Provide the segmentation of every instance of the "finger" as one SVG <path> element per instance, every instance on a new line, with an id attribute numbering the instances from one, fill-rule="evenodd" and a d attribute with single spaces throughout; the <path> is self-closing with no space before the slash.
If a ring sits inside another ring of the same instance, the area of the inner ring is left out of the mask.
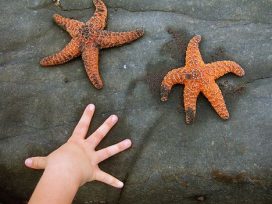
<path id="1" fill-rule="evenodd" d="M 95 110 L 95 106 L 92 104 L 91 104 L 87 106 L 80 120 L 74 130 L 72 135 L 70 139 L 76 139 L 80 138 L 84 139 L 88 131 L 89 127 L 91 121 Z"/>
<path id="2" fill-rule="evenodd" d="M 127 139 L 125 140 L 123 140 L 123 141 L 116 144 L 100 150 L 96 152 L 98 160 L 98 164 L 99 163 L 107 159 L 112 156 L 117 154 L 127 149 L 132 145 L 131 140 Z"/>
<path id="3" fill-rule="evenodd" d="M 29 158 L 25 160 L 25 165 L 30 168 L 35 169 L 45 169 L 46 165 L 46 157 L 31 157 L 33 158 Z"/>
<path id="4" fill-rule="evenodd" d="M 101 171 L 98 171 L 95 177 L 95 180 L 100 181 L 107 184 L 117 188 L 122 188 L 124 186 L 123 182 L 122 182 L 116 178 L 112 176 L 111 175 L 104 172 L 100 170 Z"/>
<path id="5" fill-rule="evenodd" d="M 110 130 L 117 122 L 118 121 L 118 117 L 116 115 L 112 115 L 90 136 L 87 140 L 92 146 L 94 149 L 97 146 Z"/>

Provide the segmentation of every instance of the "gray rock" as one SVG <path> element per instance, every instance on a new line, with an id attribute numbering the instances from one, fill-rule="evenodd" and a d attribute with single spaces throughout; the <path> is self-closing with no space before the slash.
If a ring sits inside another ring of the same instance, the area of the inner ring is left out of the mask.
<path id="1" fill-rule="evenodd" d="M 155 1 L 131 0 L 105 1 L 109 8 L 108 29 L 114 31 L 127 31 L 141 26 L 147 31 L 143 38 L 129 45 L 101 51 L 100 68 L 105 84 L 104 90 L 96 91 L 89 82 L 80 58 L 60 66 L 46 69 L 39 66 L 40 58 L 60 50 L 70 39 L 67 33 L 52 22 L 52 14 L 57 13 L 83 21 L 87 20 L 92 14 L 93 6 L 89 0 L 74 1 L 62 0 L 60 6 L 56 6 L 52 0 L 39 0 L 5 1 L 1 0 L 0 5 L 0 94 L 0 174 L 1 184 L 0 203 L 25 203 L 28 199 L 42 173 L 24 168 L 24 159 L 31 156 L 48 154 L 67 140 L 86 105 L 90 103 L 96 104 L 97 110 L 90 132 L 97 128 L 106 117 L 114 113 L 120 117 L 119 123 L 101 144 L 100 148 L 117 142 L 125 138 L 131 138 L 134 146 L 129 150 L 102 163 L 101 168 L 126 182 L 123 190 L 117 190 L 98 182 L 87 184 L 80 189 L 74 203 L 194 203 L 198 202 L 215 203 L 272 203 L 272 158 L 271 151 L 272 89 L 271 72 L 272 56 L 271 52 L 272 40 L 272 2 L 268 0 L 257 1 L 249 0 L 240 1 L 236 0 L 218 1 L 199 0 L 195 1 L 159 0 Z M 228 121 L 222 121 L 217 115 L 203 96 L 199 97 L 197 107 L 197 118 L 194 124 L 189 126 L 184 123 L 182 85 L 174 88 L 167 103 L 160 102 L 159 87 L 164 74 L 173 67 L 178 67 L 184 64 L 185 49 L 190 38 L 196 34 L 202 35 L 201 51 L 206 62 L 221 60 L 235 60 L 247 71 L 245 77 L 239 78 L 233 75 L 227 75 L 218 80 L 231 116 Z"/>

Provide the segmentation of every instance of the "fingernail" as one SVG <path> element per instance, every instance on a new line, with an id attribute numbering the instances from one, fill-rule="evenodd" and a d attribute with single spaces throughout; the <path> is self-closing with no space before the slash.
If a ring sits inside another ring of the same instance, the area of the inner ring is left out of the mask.
<path id="1" fill-rule="evenodd" d="M 94 104 L 90 104 L 89 107 L 89 108 L 92 112 L 95 108 Z"/>
<path id="2" fill-rule="evenodd" d="M 122 188 L 124 186 L 123 182 L 119 181 L 117 185 L 118 188 Z"/>
<path id="3" fill-rule="evenodd" d="M 32 163 L 32 159 L 29 158 L 25 160 L 25 165 L 29 167 L 31 167 Z"/>
<path id="4" fill-rule="evenodd" d="M 127 147 L 130 147 L 132 143 L 130 139 L 126 139 L 124 142 Z"/>
<path id="5" fill-rule="evenodd" d="M 116 115 L 112 115 L 111 118 L 112 122 L 115 122 L 113 123 L 117 122 L 118 118 Z"/>

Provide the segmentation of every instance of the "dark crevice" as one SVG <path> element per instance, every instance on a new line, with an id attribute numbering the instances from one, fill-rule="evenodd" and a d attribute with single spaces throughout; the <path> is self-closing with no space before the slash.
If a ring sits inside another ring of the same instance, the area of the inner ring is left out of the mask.
<path id="1" fill-rule="evenodd" d="M 0 50 L 1 53 L 2 51 L 5 55 L 9 55 L 6 53 L 13 52 L 18 51 L 18 50 L 23 48 L 27 48 L 27 46 L 28 42 L 32 41 L 33 45 L 35 41 L 41 38 L 46 35 L 52 30 L 48 29 L 43 33 L 39 33 L 36 35 L 34 35 L 25 39 L 24 40 L 24 41 L 19 42 L 15 42 L 12 44 Z"/>
<path id="2" fill-rule="evenodd" d="M 32 6 L 28 7 L 27 8 L 27 9 L 34 10 L 48 9 L 49 8 L 54 4 L 53 0 L 52 2 L 48 2 L 43 4 L 31 7 Z"/>
<path id="3" fill-rule="evenodd" d="M 78 121 L 79 120 L 72 120 L 74 121 L 69 121 L 61 124 L 57 124 L 52 126 L 42 127 L 38 127 L 22 124 L 24 125 L 20 125 L 22 126 L 29 127 L 27 128 L 34 129 L 32 132 L 28 132 L 27 134 L 19 135 L 7 136 L 0 138 L 0 141 L 6 140 L 18 137 L 29 136 L 29 135 L 37 133 L 37 131 L 46 131 L 50 129 L 62 127 L 69 125 L 72 123 L 74 123 Z M 17 127 L 19 127 L 21 126 L 17 124 Z"/>
<path id="4" fill-rule="evenodd" d="M 61 4 L 61 1 L 59 0 L 51 0 L 50 2 L 46 2 L 38 5 L 36 6 L 30 7 L 32 6 L 27 7 L 27 9 L 34 10 L 48 9 L 49 8 L 52 6 L 56 6 L 61 8 L 63 11 L 63 8 Z"/>
<path id="5" fill-rule="evenodd" d="M 116 11 L 119 10 L 123 10 L 129 12 L 136 13 L 155 12 L 170 13 L 174 14 L 181 15 L 188 18 L 198 20 L 212 22 L 240 22 L 246 24 L 256 24 L 271 25 L 271 23 L 263 22 L 256 21 L 256 22 L 251 21 L 244 19 L 234 20 L 236 19 L 226 19 L 222 20 L 216 19 L 218 20 L 213 20 L 201 18 L 194 17 L 185 13 L 183 13 L 177 10 L 162 10 L 158 9 L 140 10 L 134 10 L 126 8 L 120 7 L 112 7 L 108 6 L 108 10 L 112 9 L 112 10 Z M 66 11 L 81 11 L 91 9 L 93 8 L 93 6 L 82 8 L 78 8 L 72 9 L 68 8 L 64 8 L 60 6 L 61 10 Z"/>
<path id="6" fill-rule="evenodd" d="M 0 204 L 26 204 L 29 202 L 20 196 L 16 195 L 15 196 L 13 191 L 9 189 L 5 189 L 5 187 L 1 187 L 0 190 Z"/>
<path id="7" fill-rule="evenodd" d="M 123 181 L 124 181 L 124 185 L 125 184 L 121 191 L 117 200 L 117 203 L 120 204 L 122 199 L 122 197 L 126 189 L 126 184 L 129 179 L 129 176 L 130 174 L 133 170 L 140 156 L 141 156 L 145 146 L 147 145 L 152 135 L 152 133 L 156 128 L 159 124 L 163 115 L 163 114 L 155 120 L 153 124 L 149 129 L 143 136 L 143 138 L 140 144 L 138 145 L 137 150 L 132 160 L 128 170 Z"/>
<path id="8" fill-rule="evenodd" d="M 266 80 L 272 78 L 272 77 L 262 77 L 254 79 L 248 81 L 242 82 L 238 84 L 234 85 L 229 85 L 227 81 L 223 82 L 219 82 L 218 84 L 223 92 L 224 94 L 228 94 L 239 93 L 241 94 L 248 85 L 256 82 L 262 80 Z"/>
<path id="9" fill-rule="evenodd" d="M 9 136 L 5 136 L 1 138 L 0 137 L 0 141 L 9 140 L 7 139 L 15 138 L 28 135 L 30 134 L 26 134 L 24 135 L 19 135 Z"/>
<path id="10" fill-rule="evenodd" d="M 253 83 L 257 81 L 264 80 L 272 78 L 272 76 L 267 76 L 269 77 L 262 77 L 254 79 L 251 80 L 244 83 L 244 85 L 247 85 Z"/>
<path id="11" fill-rule="evenodd" d="M 86 10 L 93 9 L 93 7 L 79 8 L 71 9 L 64 8 L 60 6 L 61 10 L 64 11 L 82 11 Z"/>

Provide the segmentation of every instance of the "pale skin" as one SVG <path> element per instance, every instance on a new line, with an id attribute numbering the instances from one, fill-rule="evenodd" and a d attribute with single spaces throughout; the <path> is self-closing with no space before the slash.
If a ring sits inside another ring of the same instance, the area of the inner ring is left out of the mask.
<path id="1" fill-rule="evenodd" d="M 75 128 L 71 136 L 66 143 L 45 157 L 33 157 L 25 160 L 25 165 L 30 168 L 35 169 L 44 169 L 44 172 L 33 193 L 28 204 L 61 204 L 67 204 L 72 202 L 79 187 L 85 184 L 85 183 L 97 180 L 117 188 L 122 188 L 124 184 L 119 180 L 103 171 L 99 168 L 98 164 L 112 156 L 117 154 L 127 149 L 131 146 L 131 141 L 128 139 L 122 141 L 116 144 L 97 151 L 95 149 L 101 141 L 115 124 L 117 123 L 118 119 L 116 115 L 111 115 L 94 133 L 87 137 L 87 132 L 95 110 L 95 106 L 91 104 L 86 107 L 86 108 L 79 122 Z"/>

